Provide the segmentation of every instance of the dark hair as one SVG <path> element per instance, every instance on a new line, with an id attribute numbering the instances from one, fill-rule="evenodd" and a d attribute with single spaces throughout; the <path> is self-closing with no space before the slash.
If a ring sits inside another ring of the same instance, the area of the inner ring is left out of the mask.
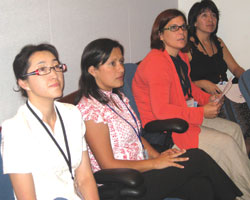
<path id="1" fill-rule="evenodd" d="M 153 25 L 151 33 L 151 49 L 155 49 L 164 50 L 165 48 L 164 44 L 160 39 L 160 33 L 162 33 L 165 26 L 168 24 L 170 20 L 179 16 L 182 16 L 186 24 L 187 21 L 185 15 L 180 11 L 176 9 L 167 9 L 159 14 L 156 18 Z"/>
<path id="2" fill-rule="evenodd" d="M 56 49 L 53 45 L 47 44 L 41 44 L 37 45 L 28 45 L 23 47 L 20 52 L 16 56 L 13 63 L 13 68 L 16 79 L 17 82 L 19 79 L 24 80 L 28 79 L 27 78 L 27 76 L 22 76 L 25 74 L 26 74 L 30 66 L 29 58 L 36 52 L 43 51 L 48 51 L 53 54 L 58 61 L 59 61 L 59 57 L 58 53 Z M 22 96 L 27 97 L 27 92 L 17 84 L 18 86 L 18 90 L 16 91 L 21 91 L 22 95 Z"/>
<path id="3" fill-rule="evenodd" d="M 203 0 L 200 2 L 198 2 L 193 5 L 190 10 L 188 14 L 189 35 L 189 37 L 193 37 L 195 39 L 195 43 L 198 44 L 199 42 L 199 41 L 196 34 L 196 29 L 195 24 L 197 20 L 197 17 L 206 10 L 208 9 L 215 13 L 217 20 L 216 28 L 212 34 L 210 35 L 211 39 L 216 38 L 217 38 L 216 34 L 218 29 L 219 15 L 219 11 L 214 2 L 210 0 Z"/>
<path id="4" fill-rule="evenodd" d="M 93 97 L 101 103 L 103 104 L 107 104 L 109 100 L 103 92 L 101 92 L 97 84 L 95 79 L 88 71 L 88 69 L 92 66 L 96 68 L 97 69 L 108 60 L 113 49 L 116 48 L 120 48 L 122 55 L 124 54 L 124 50 L 122 45 L 118 42 L 117 41 L 106 38 L 101 38 L 91 42 L 87 45 L 83 51 L 81 59 L 81 75 L 79 81 L 79 91 L 74 103 L 78 103 L 82 97 L 83 96 L 87 97 L 88 99 L 91 95 Z M 120 93 L 118 88 L 114 88 L 112 92 L 118 94 L 121 99 L 121 93 Z"/>

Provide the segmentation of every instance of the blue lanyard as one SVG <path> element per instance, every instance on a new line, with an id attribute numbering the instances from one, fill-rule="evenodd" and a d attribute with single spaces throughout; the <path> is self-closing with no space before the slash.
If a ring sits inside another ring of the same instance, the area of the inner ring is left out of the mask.
<path id="1" fill-rule="evenodd" d="M 136 118 L 132 112 L 125 103 L 121 100 L 126 107 L 132 117 L 136 124 L 137 128 L 137 131 L 135 128 L 131 123 L 122 116 L 116 111 L 108 104 L 107 105 L 110 109 L 122 119 L 128 124 L 131 126 L 139 140 L 144 150 L 144 146 L 142 142 L 141 137 L 140 131 Z"/>

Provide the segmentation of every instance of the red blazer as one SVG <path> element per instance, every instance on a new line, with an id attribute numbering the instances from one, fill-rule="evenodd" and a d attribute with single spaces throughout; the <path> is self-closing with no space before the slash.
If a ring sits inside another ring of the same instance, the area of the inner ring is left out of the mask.
<path id="1" fill-rule="evenodd" d="M 189 124 L 189 129 L 183 134 L 173 133 L 173 142 L 180 148 L 186 149 L 198 147 L 198 139 L 200 131 L 200 125 L 203 123 L 204 111 L 203 107 L 188 107 L 186 103 L 186 98 L 183 93 L 179 78 L 175 66 L 166 50 L 164 51 L 153 49 L 149 53 L 143 60 L 138 67 L 133 80 L 132 85 L 133 94 L 141 117 L 143 128 L 147 122 L 158 119 L 179 118 L 186 120 Z M 203 105 L 209 102 L 210 95 L 204 92 L 191 82 L 192 94 L 192 95 L 199 105 Z M 188 75 L 190 72 L 190 66 L 187 54 L 179 52 L 179 54 L 183 61 L 185 61 L 188 66 Z"/>

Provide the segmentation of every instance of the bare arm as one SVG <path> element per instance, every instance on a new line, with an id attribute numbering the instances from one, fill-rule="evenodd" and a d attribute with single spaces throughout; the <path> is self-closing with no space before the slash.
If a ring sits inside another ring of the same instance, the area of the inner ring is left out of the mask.
<path id="1" fill-rule="evenodd" d="M 205 90 L 207 93 L 212 94 L 220 94 L 222 92 L 217 85 L 212 82 L 208 80 L 200 80 L 196 81 L 193 81 L 194 84 L 200 88 Z"/>
<path id="2" fill-rule="evenodd" d="M 34 183 L 33 178 L 31 173 L 27 174 L 9 174 L 12 185 L 16 196 L 18 200 L 36 200 L 36 197 Z"/>
<path id="3" fill-rule="evenodd" d="M 109 130 L 107 125 L 103 123 L 96 123 L 92 120 L 88 120 L 90 121 L 85 121 L 86 129 L 86 139 L 97 161 L 101 168 L 105 169 L 106 168 L 131 168 L 136 169 L 142 172 L 147 171 L 153 169 L 160 169 L 172 166 L 182 168 L 184 167 L 176 162 L 186 161 L 189 158 L 179 158 L 178 156 L 182 155 L 186 151 L 179 151 L 174 154 L 169 155 L 165 153 L 160 154 L 157 158 L 146 160 L 137 161 L 123 160 L 118 160 L 114 158 L 109 135 Z"/>
<path id="4" fill-rule="evenodd" d="M 77 169 L 76 170 L 75 183 L 77 188 L 85 200 L 99 200 L 99 198 L 96 183 L 91 169 L 88 155 L 87 151 L 83 151 L 82 155 L 82 159 L 81 163 Z"/>
<path id="5" fill-rule="evenodd" d="M 218 39 L 220 40 L 223 51 L 223 58 L 225 61 L 229 69 L 232 73 L 233 74 L 238 78 L 240 77 L 240 76 L 245 70 L 241 67 L 240 66 L 235 60 L 225 44 L 222 40 L 223 39 Z"/>

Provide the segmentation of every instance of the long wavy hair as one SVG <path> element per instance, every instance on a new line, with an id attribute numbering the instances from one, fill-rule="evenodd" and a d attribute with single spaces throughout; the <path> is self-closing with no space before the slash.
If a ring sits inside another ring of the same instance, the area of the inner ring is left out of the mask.
<path id="1" fill-rule="evenodd" d="M 217 20 L 216 28 L 212 34 L 211 32 L 210 38 L 213 40 L 217 39 L 216 32 L 217 34 L 219 19 L 219 11 L 217 7 L 213 1 L 209 0 L 203 0 L 200 2 L 198 2 L 193 5 L 190 10 L 188 14 L 188 18 L 189 32 L 189 38 L 192 37 L 194 38 L 196 44 L 200 43 L 196 34 L 196 29 L 195 25 L 198 16 L 208 9 L 209 10 L 210 10 L 214 13 L 215 13 Z"/>
<path id="2" fill-rule="evenodd" d="M 124 50 L 122 45 L 118 42 L 114 40 L 106 38 L 101 38 L 91 42 L 87 45 L 83 51 L 81 59 L 81 75 L 79 81 L 79 91 L 76 97 L 75 102 L 77 104 L 83 96 L 87 98 L 93 97 L 101 103 L 106 105 L 109 101 L 109 100 L 103 92 L 101 92 L 97 84 L 95 79 L 88 71 L 88 69 L 92 66 L 97 69 L 108 60 L 113 49 L 116 48 L 120 48 L 123 56 L 124 54 Z M 119 88 L 114 88 L 112 92 L 115 93 L 121 98 L 121 94 L 119 90 Z"/>

